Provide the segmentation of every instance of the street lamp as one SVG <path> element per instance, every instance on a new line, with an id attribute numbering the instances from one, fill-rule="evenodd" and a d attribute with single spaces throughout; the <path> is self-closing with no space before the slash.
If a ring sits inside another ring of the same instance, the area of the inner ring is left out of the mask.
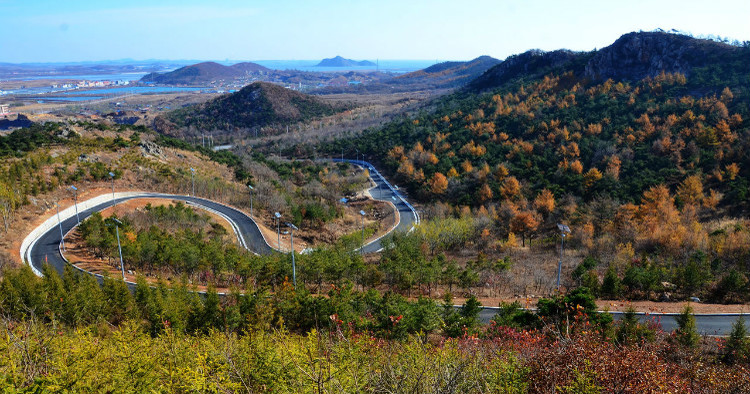
<path id="1" fill-rule="evenodd" d="M 361 253 L 363 253 L 364 245 L 364 218 L 366 215 L 366 213 L 362 210 L 360 210 L 361 220 Z"/>
<path id="2" fill-rule="evenodd" d="M 277 225 L 277 246 L 279 250 L 280 251 L 281 251 L 280 238 L 280 221 L 281 215 L 279 212 L 275 212 L 274 215 Z"/>
<path id="3" fill-rule="evenodd" d="M 74 193 L 74 201 L 76 216 L 78 225 L 80 225 L 80 220 L 77 205 L 77 193 L 78 189 L 76 186 L 72 185 L 71 184 L 70 188 Z"/>
<path id="4" fill-rule="evenodd" d="M 296 290 L 296 272 L 295 257 L 295 253 L 293 245 L 293 240 L 294 230 L 299 230 L 294 224 L 290 223 L 286 223 L 286 224 L 291 230 L 291 253 L 290 251 L 292 258 L 293 280 L 293 284 Z"/>
<path id="5" fill-rule="evenodd" d="M 121 246 L 119 235 L 119 225 L 122 225 L 122 222 L 115 218 L 111 219 L 115 222 L 116 232 L 116 236 L 118 244 L 118 249 L 121 265 L 121 269 L 123 281 L 125 281 L 126 280 L 123 260 Z"/>
<path id="6" fill-rule="evenodd" d="M 560 286 L 560 281 L 562 261 L 563 257 L 564 245 L 564 240 L 567 234 L 571 232 L 570 228 L 566 225 L 562 224 L 556 224 L 561 233 L 561 243 L 560 256 L 558 264 L 557 277 L 557 289 L 559 292 Z"/>
<path id="7" fill-rule="evenodd" d="M 112 184 L 112 206 L 114 207 L 116 204 L 115 200 L 114 181 L 115 174 L 113 172 L 109 172 L 108 175 L 110 176 Z"/>
<path id="8" fill-rule="evenodd" d="M 192 196 L 195 197 L 195 191 L 194 176 L 196 171 L 195 169 L 191 167 L 190 169 L 191 173 L 192 189 Z"/>
<path id="9" fill-rule="evenodd" d="M 250 215 L 252 218 L 253 214 L 253 192 L 254 188 L 252 185 L 248 185 L 249 190 L 250 194 Z"/>
<path id="10" fill-rule="evenodd" d="M 57 215 L 59 228 L 61 236 L 61 240 L 62 250 L 65 251 L 66 249 L 65 250 L 64 236 L 61 224 L 60 216 L 59 211 L 59 205 L 56 201 L 55 203 L 57 210 Z"/>

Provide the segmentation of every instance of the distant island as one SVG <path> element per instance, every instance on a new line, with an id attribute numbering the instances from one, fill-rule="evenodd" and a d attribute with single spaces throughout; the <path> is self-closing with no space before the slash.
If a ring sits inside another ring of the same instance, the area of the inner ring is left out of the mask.
<path id="1" fill-rule="evenodd" d="M 340 56 L 335 56 L 337 57 L 324 59 L 315 66 L 317 67 L 338 67 L 371 66 L 376 66 L 376 64 L 370 61 L 365 60 L 361 61 L 357 61 L 349 59 L 344 58 Z"/>

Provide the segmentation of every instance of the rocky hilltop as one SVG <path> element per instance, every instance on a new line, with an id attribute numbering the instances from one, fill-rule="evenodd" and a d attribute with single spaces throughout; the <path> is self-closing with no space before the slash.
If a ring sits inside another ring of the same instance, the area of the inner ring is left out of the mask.
<path id="1" fill-rule="evenodd" d="M 641 32 L 626 34 L 622 36 L 611 45 L 596 52 L 592 58 L 586 64 L 584 73 L 585 77 L 596 80 L 610 79 L 636 81 L 649 76 L 653 77 L 662 72 L 681 73 L 689 76 L 693 68 L 715 63 L 728 55 L 742 49 L 726 44 L 709 40 L 697 39 L 689 36 L 659 32 Z"/>
<path id="2" fill-rule="evenodd" d="M 552 72 L 563 71 L 571 71 L 579 78 L 594 81 L 602 81 L 608 79 L 619 81 L 637 81 L 647 77 L 653 77 L 663 73 L 679 73 L 689 76 L 695 71 L 711 68 L 710 74 L 722 73 L 743 64 L 750 64 L 750 49 L 685 35 L 660 32 L 634 32 L 623 35 L 610 46 L 591 52 L 575 52 L 567 50 L 558 50 L 549 52 L 534 50 L 509 57 L 504 61 L 488 70 L 467 87 L 472 90 L 483 90 L 495 88 L 507 82 L 520 79 L 532 79 Z"/>

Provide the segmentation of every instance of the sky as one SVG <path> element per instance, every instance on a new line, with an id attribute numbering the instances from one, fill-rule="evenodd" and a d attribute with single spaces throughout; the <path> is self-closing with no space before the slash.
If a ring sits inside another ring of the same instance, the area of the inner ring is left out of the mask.
<path id="1" fill-rule="evenodd" d="M 750 0 L 664 0 L 591 1 L 555 0 L 241 0 L 234 1 L 160 0 L 0 0 L 0 63 L 97 61 L 122 59 L 205 60 L 314 60 L 340 55 L 351 59 L 468 60 L 485 54 L 500 59 L 531 49 L 553 50 L 562 48 L 584 51 L 605 47 L 627 32 L 675 29 L 697 35 L 714 35 L 743 41 L 750 40 Z"/>

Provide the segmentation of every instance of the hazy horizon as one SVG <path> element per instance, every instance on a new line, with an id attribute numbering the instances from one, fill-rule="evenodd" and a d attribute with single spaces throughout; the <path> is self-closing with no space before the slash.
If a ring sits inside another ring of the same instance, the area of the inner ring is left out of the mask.
<path id="1" fill-rule="evenodd" d="M 717 36 L 744 41 L 750 39 L 750 24 L 745 20 L 750 13 L 750 3 L 737 0 L 697 1 L 651 1 L 605 2 L 588 0 L 571 3 L 550 0 L 501 2 L 486 0 L 466 2 L 417 0 L 406 3 L 391 0 L 352 2 L 341 0 L 306 2 L 301 0 L 248 2 L 237 0 L 223 1 L 219 4 L 197 0 L 130 1 L 126 2 L 84 0 L 73 2 L 0 0 L 0 13 L 6 17 L 0 29 L 0 63 L 65 63 L 118 61 L 131 58 L 133 62 L 154 61 L 214 61 L 312 60 L 341 56 L 357 60 L 470 60 L 482 55 L 503 59 L 530 49 L 588 51 L 609 45 L 622 35 L 633 31 L 676 30 L 698 36 Z"/>

